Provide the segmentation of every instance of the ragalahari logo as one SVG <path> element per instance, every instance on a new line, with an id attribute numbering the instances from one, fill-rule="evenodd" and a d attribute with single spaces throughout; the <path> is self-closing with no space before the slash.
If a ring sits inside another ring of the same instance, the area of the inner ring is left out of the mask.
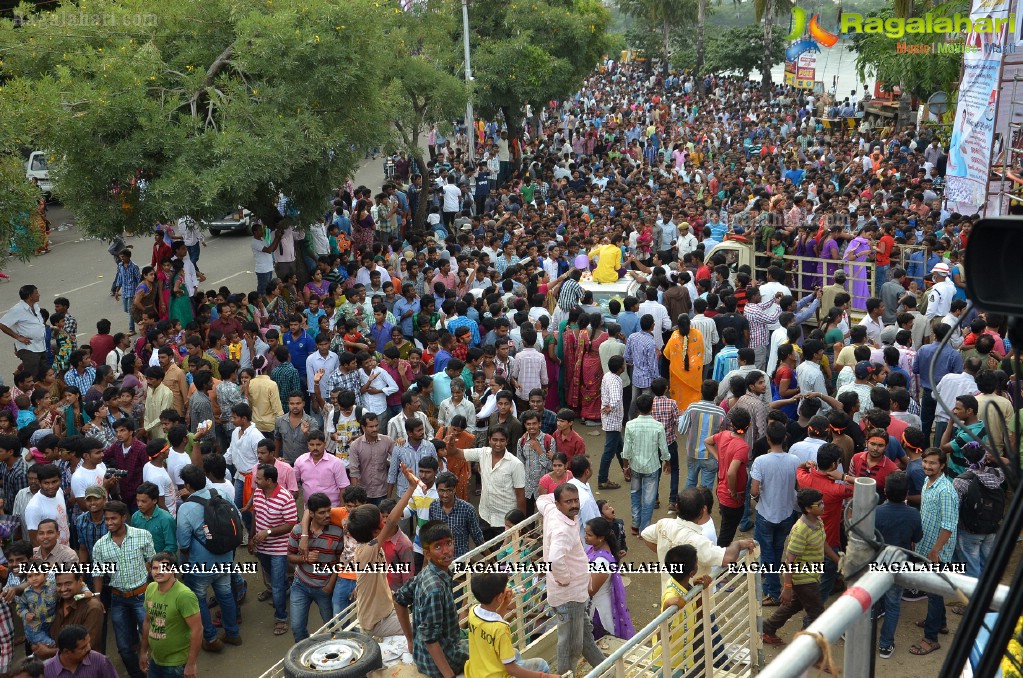
<path id="1" fill-rule="evenodd" d="M 830 48 L 838 42 L 838 35 L 834 34 L 820 26 L 819 15 L 814 14 L 807 24 L 807 12 L 799 7 L 792 7 L 792 30 L 786 38 L 787 41 L 795 41 L 786 50 L 786 59 L 793 62 L 803 53 L 809 51 L 820 52 L 820 46 Z M 804 36 L 804 32 L 809 34 Z"/>

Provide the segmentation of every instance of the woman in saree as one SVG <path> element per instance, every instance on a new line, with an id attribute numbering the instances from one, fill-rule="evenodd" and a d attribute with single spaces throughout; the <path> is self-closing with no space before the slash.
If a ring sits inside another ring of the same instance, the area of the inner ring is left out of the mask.
<path id="1" fill-rule="evenodd" d="M 541 316 L 538 321 L 541 327 L 543 342 L 543 350 L 548 378 L 548 384 L 545 402 L 545 408 L 556 412 L 561 406 L 560 395 L 556 386 L 559 382 L 561 364 L 557 354 L 558 337 L 555 332 L 551 331 L 550 322 L 550 316 Z"/>
<path id="2" fill-rule="evenodd" d="M 157 283 L 155 270 L 150 266 L 142 268 L 141 275 L 141 280 L 136 290 L 132 303 L 132 312 L 135 317 L 135 321 L 139 322 L 145 313 L 157 314 L 159 287 Z"/>
<path id="3" fill-rule="evenodd" d="M 578 387 L 572 388 L 570 380 L 577 355 L 578 340 L 577 333 L 579 318 L 582 314 L 580 308 L 573 308 L 568 314 L 567 318 L 563 320 L 559 335 L 557 355 L 561 365 L 559 384 L 563 406 L 569 406 L 570 395 L 577 395 Z"/>
<path id="4" fill-rule="evenodd" d="M 566 385 L 566 406 L 577 411 L 581 410 L 582 394 L 582 356 L 586 350 L 586 343 L 591 337 L 588 329 L 589 321 L 589 316 L 581 311 L 577 323 L 577 329 L 573 331 L 566 327 L 563 368 L 562 377 Z"/>
<path id="5" fill-rule="evenodd" d="M 602 516 L 588 520 L 585 526 L 586 553 L 590 563 L 599 564 L 598 571 L 590 573 L 588 590 L 591 599 L 593 631 L 594 639 L 598 640 L 608 634 L 618 638 L 629 639 L 636 635 L 627 604 L 625 587 L 619 572 L 611 572 L 612 566 L 618 563 L 619 544 L 611 522 Z"/>
<path id="6" fill-rule="evenodd" d="M 170 292 L 169 315 L 170 319 L 179 321 L 184 328 L 194 320 L 192 304 L 187 294 L 187 288 L 184 277 L 184 264 L 182 260 L 177 259 L 172 262 L 173 272 L 170 279 Z"/>
<path id="7" fill-rule="evenodd" d="M 166 258 L 159 262 L 160 269 L 157 274 L 157 282 L 160 289 L 159 304 L 160 319 L 165 320 L 170 317 L 171 295 L 171 282 L 173 271 L 172 260 Z"/>
<path id="8" fill-rule="evenodd" d="M 847 278 L 851 282 L 852 304 L 853 309 L 865 309 L 867 300 L 871 295 L 866 262 L 872 251 L 871 240 L 876 229 L 874 224 L 868 223 L 854 239 L 848 244 L 844 256 L 845 261 L 849 262 L 846 267 Z"/>
<path id="9" fill-rule="evenodd" d="M 677 323 L 678 329 L 674 332 L 662 352 L 669 362 L 671 396 L 676 402 L 680 411 L 684 411 L 692 403 L 700 400 L 704 358 L 704 340 L 699 330 L 692 328 L 689 314 L 680 314 Z"/>
<path id="10" fill-rule="evenodd" d="M 266 290 L 266 298 L 265 307 L 271 324 L 281 328 L 287 328 L 288 324 L 287 303 L 281 294 L 281 290 L 282 286 L 280 281 L 276 279 L 272 279 L 268 284 Z"/>
<path id="11" fill-rule="evenodd" d="M 353 244 L 361 255 L 372 251 L 375 232 L 375 223 L 371 213 L 373 202 L 363 199 L 357 203 L 355 210 L 356 217 L 353 221 Z"/>
<path id="12" fill-rule="evenodd" d="M 814 238 L 809 225 L 804 224 L 799 227 L 794 253 L 798 256 L 814 258 L 818 257 L 816 239 Z M 801 266 L 802 275 L 799 284 L 800 289 L 805 293 L 809 293 L 817 286 L 821 285 L 821 262 L 813 261 L 802 261 Z"/>
<path id="13" fill-rule="evenodd" d="M 828 233 L 820 244 L 819 253 L 819 257 L 837 262 L 841 259 L 840 250 L 838 239 L 842 226 L 838 224 L 831 226 Z M 829 284 L 834 280 L 834 273 L 841 268 L 841 264 L 837 263 L 824 263 L 825 271 L 824 283 Z"/>
<path id="14" fill-rule="evenodd" d="M 580 342 L 581 353 L 580 358 L 580 371 L 582 382 L 581 405 L 581 417 L 588 421 L 601 421 L 601 405 L 600 388 L 603 375 L 603 371 L 598 349 L 609 337 L 603 326 L 603 316 L 599 313 L 591 313 L 589 317 L 589 330 L 584 350 L 582 350 L 584 343 Z"/>

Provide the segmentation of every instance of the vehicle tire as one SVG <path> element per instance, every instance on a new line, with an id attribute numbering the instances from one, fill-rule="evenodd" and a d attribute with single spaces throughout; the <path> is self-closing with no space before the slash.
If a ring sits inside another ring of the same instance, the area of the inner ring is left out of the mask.
<path id="1" fill-rule="evenodd" d="M 288 678 L 364 678 L 371 671 L 383 668 L 383 664 L 380 646 L 374 639 L 364 634 L 349 632 L 337 632 L 313 636 L 293 646 L 284 658 L 284 675 Z"/>

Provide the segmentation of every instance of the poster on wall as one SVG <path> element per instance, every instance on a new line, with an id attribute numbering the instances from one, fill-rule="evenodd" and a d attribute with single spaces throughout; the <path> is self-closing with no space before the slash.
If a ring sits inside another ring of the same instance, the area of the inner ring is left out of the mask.
<path id="1" fill-rule="evenodd" d="M 816 74 L 817 54 L 812 51 L 802 52 L 795 60 L 789 60 L 785 62 L 784 80 L 786 85 L 802 89 L 812 90 L 816 79 Z"/>
<path id="2" fill-rule="evenodd" d="M 1006 26 L 1001 33 L 970 33 L 965 41 L 971 49 L 964 53 L 962 77 L 948 155 L 945 196 L 952 205 L 949 209 L 970 215 L 986 206 L 996 115 L 999 102 L 999 78 L 1002 65 L 1002 47 L 1015 37 Z M 970 19 L 1009 17 L 1009 1 L 1003 0 L 993 3 L 983 0 L 976 0 Z M 995 201 L 988 213 L 997 213 L 1000 205 Z"/>

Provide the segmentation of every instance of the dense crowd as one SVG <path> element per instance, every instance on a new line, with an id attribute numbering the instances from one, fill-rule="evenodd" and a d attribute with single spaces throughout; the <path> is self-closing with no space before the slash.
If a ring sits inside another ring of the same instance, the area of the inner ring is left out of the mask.
<path id="1" fill-rule="evenodd" d="M 201 225 L 188 217 L 156 226 L 151 255 L 122 246 L 112 292 L 127 315 L 80 324 L 65 297 L 43 310 L 38 287 L 23 285 L 20 302 L 0 319 L 21 360 L 11 386 L 0 387 L 0 461 L 7 569 L 0 608 L 0 668 L 15 676 L 108 676 L 106 611 L 123 666 L 130 676 L 196 676 L 200 653 L 242 644 L 240 606 L 247 589 L 235 549 L 244 545 L 260 564 L 260 601 L 273 603 L 275 634 L 307 639 L 312 605 L 325 621 L 354 603 L 360 630 L 376 637 L 404 635 L 419 672 L 428 676 L 546 676 L 549 665 L 516 656 L 504 617 L 517 600 L 505 574 L 474 575 L 467 619 L 454 606 L 452 560 L 540 512 L 550 621 L 558 630 L 557 671 L 604 660 L 597 639 L 634 635 L 622 577 L 587 565 L 618 563 L 637 538 L 665 564 L 663 606 L 683 605 L 689 588 L 758 544 L 764 575 L 765 643 L 780 644 L 778 631 L 801 610 L 811 622 L 835 590 L 844 535 L 841 516 L 855 477 L 874 477 L 880 497 L 876 526 L 887 542 L 978 575 L 992 546 L 1004 477 L 977 439 L 1003 454 L 1017 443 L 1006 390 L 1014 365 L 1003 318 L 967 309 L 962 256 L 974 219 L 945 211 L 940 198 L 946 153 L 929 131 L 875 126 L 824 129 L 823 118 L 863 111 L 856 94 L 841 102 L 778 86 L 765 98 L 753 83 L 711 76 L 659 75 L 609 63 L 568 100 L 525 109 L 520 134 L 484 120 L 447 138 L 431 129 L 425 169 L 399 153 L 380 192 L 346 183 L 316 219 L 294 216 L 282 197 L 278 221 L 251 225 L 255 280 L 245 289 L 203 289 Z M 880 655 L 891 657 L 901 601 L 923 598 L 893 587 L 881 607 Z M 930 595 L 922 639 L 909 652 L 932 653 L 945 629 L 945 601 Z M 592 490 L 620 488 L 612 473 L 631 486 L 626 520 Z M 600 426 L 605 446 L 595 469 L 577 427 Z M 18 608 L 29 658 L 12 667 L 16 642 L 11 604 Z M 629 293 L 609 299 L 601 284 L 635 281 Z M 752 249 L 752 264 L 738 263 L 726 239 Z M 34 575 L 32 565 L 88 564 Z M 825 565 L 780 573 L 782 563 Z M 77 335 L 95 322 L 96 334 L 79 345 Z M 955 428 L 939 399 L 967 426 Z M 691 650 L 675 668 L 693 669 Z M 470 141 L 481 161 L 465 160 Z"/>

